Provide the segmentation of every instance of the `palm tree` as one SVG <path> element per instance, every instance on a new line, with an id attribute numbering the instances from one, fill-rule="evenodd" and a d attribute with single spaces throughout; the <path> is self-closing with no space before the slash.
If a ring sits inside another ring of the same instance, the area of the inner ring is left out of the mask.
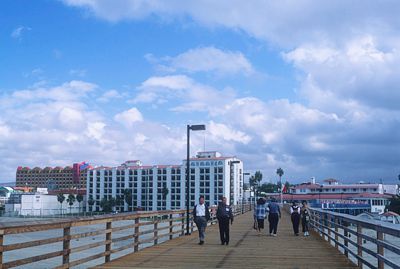
<path id="1" fill-rule="evenodd" d="M 283 169 L 279 167 L 276 172 L 279 177 L 280 192 L 281 194 L 280 193 L 281 204 L 283 203 L 282 190 L 282 184 L 281 177 L 282 177 L 284 173 Z"/>
<path id="2" fill-rule="evenodd" d="M 75 203 L 76 199 L 75 195 L 71 194 L 69 194 L 67 200 L 68 203 L 70 207 L 70 213 L 71 215 L 72 205 Z"/>
<path id="3" fill-rule="evenodd" d="M 169 191 L 167 187 L 165 185 L 162 190 L 162 196 L 165 201 L 167 194 L 168 196 Z"/>
<path id="4" fill-rule="evenodd" d="M 81 209 L 81 203 L 83 200 L 83 195 L 81 194 L 77 194 L 76 197 L 76 199 L 79 204 L 79 213 Z"/>
<path id="5" fill-rule="evenodd" d="M 127 205 L 128 203 L 128 211 L 130 206 L 131 207 L 133 203 L 132 198 L 133 197 L 132 194 L 132 190 L 130 189 L 124 189 L 124 199 L 126 203 Z"/>
<path id="6" fill-rule="evenodd" d="M 262 180 L 263 176 L 261 172 L 260 171 L 256 171 L 254 177 L 256 181 L 258 186 L 259 186 Z"/>
<path id="7" fill-rule="evenodd" d="M 91 195 L 88 200 L 88 204 L 90 207 L 90 209 L 88 210 L 92 211 L 92 208 L 95 203 L 95 201 Z"/>
<path id="8" fill-rule="evenodd" d="M 62 214 L 62 205 L 65 200 L 65 198 L 64 194 L 60 193 L 57 195 L 57 199 L 58 201 L 61 205 L 61 216 Z"/>

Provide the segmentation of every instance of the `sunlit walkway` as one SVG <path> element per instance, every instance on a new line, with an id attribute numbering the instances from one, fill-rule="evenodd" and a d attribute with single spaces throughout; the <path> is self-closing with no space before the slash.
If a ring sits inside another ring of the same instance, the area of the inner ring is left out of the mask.
<path id="1" fill-rule="evenodd" d="M 280 222 L 277 237 L 266 236 L 266 231 L 259 237 L 253 227 L 252 211 L 236 218 L 231 230 L 231 241 L 229 246 L 220 245 L 218 228 L 217 224 L 208 228 L 205 246 L 198 246 L 197 232 L 189 236 L 181 237 L 121 258 L 103 265 L 97 268 L 189 268 L 193 269 L 200 268 L 324 268 L 356 268 L 340 253 L 317 236 L 312 234 L 307 238 L 294 236 L 292 230 L 289 216 L 284 213 Z"/>

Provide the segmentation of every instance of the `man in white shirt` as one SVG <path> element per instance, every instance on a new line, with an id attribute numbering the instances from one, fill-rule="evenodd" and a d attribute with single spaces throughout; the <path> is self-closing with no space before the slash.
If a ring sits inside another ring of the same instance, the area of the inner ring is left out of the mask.
<path id="1" fill-rule="evenodd" d="M 205 232 L 207 225 L 208 220 L 210 219 L 210 215 L 208 207 L 205 203 L 204 200 L 204 196 L 200 196 L 199 200 L 199 204 L 195 205 L 193 212 L 193 217 L 199 232 L 199 241 L 200 239 L 199 245 L 203 245 L 204 243 L 205 236 Z"/>

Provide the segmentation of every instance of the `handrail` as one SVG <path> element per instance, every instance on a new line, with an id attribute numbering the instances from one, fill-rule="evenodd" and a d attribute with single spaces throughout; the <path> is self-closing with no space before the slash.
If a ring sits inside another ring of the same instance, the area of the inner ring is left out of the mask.
<path id="1" fill-rule="evenodd" d="M 185 210 L 170 210 L 166 211 L 141 212 L 133 213 L 123 213 L 82 218 L 75 218 L 67 220 L 35 221 L 28 224 L 14 223 L 0 223 L 0 269 L 10 268 L 58 257 L 60 258 L 60 263 L 54 268 L 68 268 L 86 263 L 92 260 L 104 257 L 104 263 L 109 262 L 113 254 L 130 249 L 130 253 L 138 251 L 142 248 L 157 244 L 185 234 Z M 47 231 L 53 236 L 29 241 L 4 244 L 4 241 L 10 242 L 7 237 L 27 233 Z M 46 253 L 29 257 L 19 254 L 19 259 L 4 259 L 9 251 L 24 251 L 30 253 L 28 248 L 43 246 L 50 248 Z M 250 207 L 246 205 L 233 206 L 233 214 L 237 215 L 249 211 Z M 92 253 L 92 249 L 104 246 L 104 250 L 99 253 Z M 208 225 L 216 223 L 215 211 Z M 192 232 L 196 230 L 192 217 L 190 217 Z M 54 249 L 51 244 L 62 244 L 61 249 Z M 78 259 L 71 260 L 71 254 L 78 256 Z M 90 253 L 85 256 L 84 251 L 90 251 Z M 91 237 L 97 241 L 89 241 Z M 74 244 L 79 240 L 82 244 Z M 82 228 L 90 229 L 88 231 Z"/>
<path id="2" fill-rule="evenodd" d="M 360 269 L 364 265 L 370 268 L 374 268 L 383 269 L 386 264 L 392 268 L 400 269 L 398 262 L 400 258 L 400 246 L 385 241 L 385 237 L 388 235 L 392 236 L 400 241 L 400 227 L 394 224 L 370 220 L 366 221 L 354 216 L 314 208 L 310 208 L 311 218 L 310 222 L 311 226 L 320 236 L 346 255 L 351 261 L 357 264 Z M 376 245 L 376 251 L 364 246 L 367 241 Z M 388 250 L 394 254 L 397 262 L 385 255 Z M 362 232 L 371 230 L 377 236 L 371 236 Z M 375 258 L 372 261 L 362 254 L 365 253 Z M 351 235 L 355 235 L 355 240 L 351 240 Z M 352 257 L 355 261 L 351 259 Z"/>

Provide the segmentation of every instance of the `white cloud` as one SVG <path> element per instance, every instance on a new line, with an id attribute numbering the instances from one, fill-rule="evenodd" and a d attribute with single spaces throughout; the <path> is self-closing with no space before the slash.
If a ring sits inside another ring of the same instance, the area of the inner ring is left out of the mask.
<path id="1" fill-rule="evenodd" d="M 13 30 L 12 34 L 11 32 L 11 37 L 15 39 L 21 39 L 24 32 L 32 30 L 30 27 L 20 26 Z"/>
<path id="2" fill-rule="evenodd" d="M 123 97 L 123 94 L 120 93 L 116 90 L 108 90 L 110 91 L 106 91 L 101 97 L 97 98 L 97 101 L 104 103 L 108 102 L 114 99 L 119 99 Z"/>
<path id="3" fill-rule="evenodd" d="M 251 141 L 251 137 L 243 132 L 239 130 L 235 130 L 224 124 L 211 121 L 208 125 L 207 129 L 212 136 L 216 139 L 221 140 L 220 144 L 226 141 L 238 142 L 243 144 L 247 144 Z"/>
<path id="4" fill-rule="evenodd" d="M 181 112 L 193 111 L 202 112 L 207 112 L 214 114 L 224 109 L 224 106 L 233 100 L 235 96 L 235 92 L 231 89 L 218 90 L 206 85 L 200 84 L 189 77 L 184 75 L 173 75 L 169 76 L 162 76 L 152 77 L 143 82 L 139 88 L 139 92 L 136 97 L 132 100 L 135 103 L 153 103 L 162 104 L 173 101 L 174 105 L 178 100 L 180 105 L 176 105 L 170 108 L 172 111 Z"/>
<path id="5" fill-rule="evenodd" d="M 134 107 L 126 111 L 124 111 L 114 116 L 114 120 L 118 122 L 127 127 L 130 127 L 134 126 L 135 123 L 143 121 L 143 117 L 139 110 L 136 108 Z"/>
<path id="6" fill-rule="evenodd" d="M 202 47 L 191 49 L 174 57 L 165 57 L 162 59 L 158 60 L 151 56 L 147 55 L 147 59 L 152 63 L 162 62 L 160 69 L 169 72 L 179 72 L 181 71 L 190 73 L 203 72 L 208 72 L 223 75 L 230 75 L 239 74 L 250 75 L 254 73 L 254 68 L 248 59 L 240 52 L 236 51 L 222 50 L 212 46 L 210 47 Z"/>

